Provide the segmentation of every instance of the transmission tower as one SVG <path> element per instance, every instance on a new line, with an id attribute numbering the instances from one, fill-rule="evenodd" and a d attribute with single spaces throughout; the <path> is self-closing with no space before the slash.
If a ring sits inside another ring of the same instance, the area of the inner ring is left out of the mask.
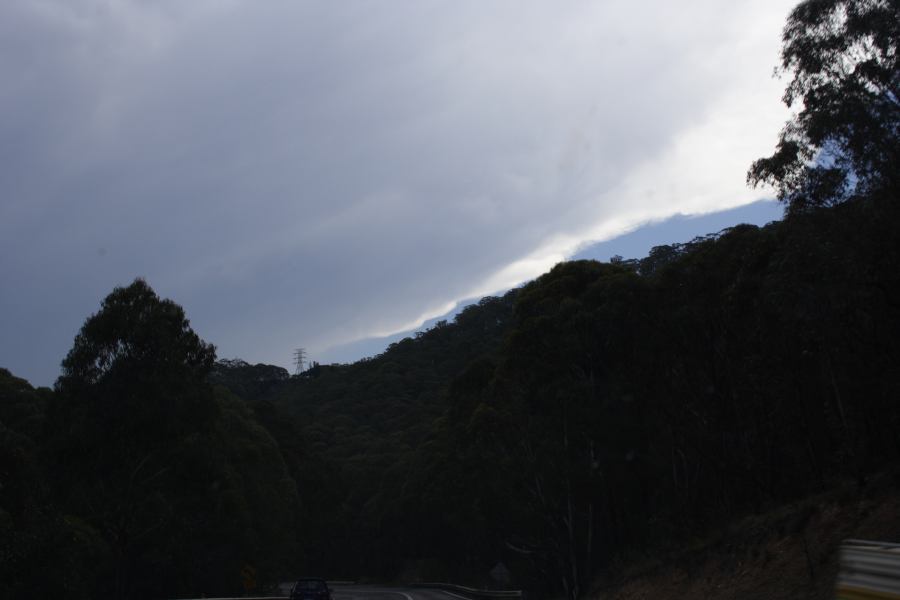
<path id="1" fill-rule="evenodd" d="M 304 366 L 306 363 L 306 352 L 304 348 L 297 348 L 294 352 L 294 356 L 295 374 L 300 375 L 304 370 Z"/>

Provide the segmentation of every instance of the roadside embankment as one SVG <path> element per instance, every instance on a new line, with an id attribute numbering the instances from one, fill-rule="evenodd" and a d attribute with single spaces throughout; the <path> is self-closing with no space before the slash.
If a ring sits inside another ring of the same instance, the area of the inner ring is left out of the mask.
<path id="1" fill-rule="evenodd" d="M 895 474 L 873 477 L 864 487 L 848 486 L 785 506 L 765 514 L 746 518 L 705 542 L 665 558 L 623 566 L 599 583 L 591 597 L 600 600 L 650 600 L 692 598 L 715 600 L 822 600 L 834 598 L 840 543 L 847 538 L 900 541 L 900 482 Z"/>

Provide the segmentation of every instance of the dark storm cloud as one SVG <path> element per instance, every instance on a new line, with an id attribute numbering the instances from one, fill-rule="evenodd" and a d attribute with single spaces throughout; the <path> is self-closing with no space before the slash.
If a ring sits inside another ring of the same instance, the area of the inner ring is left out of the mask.
<path id="1" fill-rule="evenodd" d="M 0 308 L 5 332 L 0 364 L 47 384 L 79 324 L 113 286 L 143 275 L 161 293 L 183 303 L 200 334 L 219 345 L 221 355 L 285 363 L 293 346 L 306 346 L 313 356 L 329 346 L 402 329 L 457 302 L 533 276 L 589 239 L 608 236 L 674 213 L 705 212 L 750 201 L 741 173 L 749 160 L 766 150 L 780 122 L 777 87 L 769 79 L 786 2 L 600 3 L 362 2 L 348 3 L 33 0 L 6 2 L 0 8 L 0 153 L 4 198 L 0 207 L 0 273 L 5 283 Z"/>

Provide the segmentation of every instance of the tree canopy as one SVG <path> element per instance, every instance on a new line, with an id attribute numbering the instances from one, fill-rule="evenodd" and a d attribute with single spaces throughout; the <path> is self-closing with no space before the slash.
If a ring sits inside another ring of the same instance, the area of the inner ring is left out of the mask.
<path id="1" fill-rule="evenodd" d="M 766 183 L 775 185 L 779 199 L 787 203 L 789 212 L 798 212 L 812 207 L 833 205 L 854 197 L 886 189 L 896 191 L 898 187 L 898 153 L 900 149 L 900 61 L 897 44 L 900 39 L 900 3 L 896 0 L 805 0 L 792 11 L 783 32 L 781 73 L 792 75 L 783 99 L 789 107 L 799 108 L 782 130 L 774 155 L 755 161 L 748 173 L 748 182 L 754 185 Z"/>
<path id="2" fill-rule="evenodd" d="M 137 279 L 127 287 L 116 288 L 103 302 L 99 312 L 87 319 L 62 365 L 63 373 L 56 386 L 63 391 L 96 384 L 107 383 L 118 377 L 165 377 L 171 381 L 177 378 L 202 381 L 213 366 L 215 359 L 215 348 L 201 340 L 191 328 L 182 308 L 170 300 L 160 299 L 144 280 Z"/>
<path id="3" fill-rule="evenodd" d="M 87 597 L 140 598 L 206 593 L 233 594 L 242 588 L 241 573 L 249 569 L 270 581 L 277 570 L 296 556 L 294 517 L 300 512 L 296 483 L 288 471 L 282 449 L 243 400 L 209 383 L 216 350 L 192 330 L 182 308 L 171 300 L 160 299 L 145 281 L 138 279 L 127 287 L 116 288 L 103 302 L 99 311 L 87 319 L 65 360 L 45 417 L 41 451 L 50 490 L 64 523 L 78 523 L 98 558 L 89 578 L 79 589 Z M 66 579 L 59 585 L 69 597 L 77 592 Z"/>

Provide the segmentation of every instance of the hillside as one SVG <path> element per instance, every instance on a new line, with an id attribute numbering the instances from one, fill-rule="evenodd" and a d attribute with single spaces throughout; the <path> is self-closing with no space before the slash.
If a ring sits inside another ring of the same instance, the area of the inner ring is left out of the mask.
<path id="1" fill-rule="evenodd" d="M 734 598 L 755 597 L 761 573 L 779 573 L 780 590 L 802 588 L 802 572 L 814 572 L 808 598 L 823 597 L 831 583 L 837 539 L 848 535 L 895 536 L 900 388 L 900 270 L 899 207 L 888 194 L 798 214 L 764 227 L 739 226 L 680 245 L 656 247 L 643 260 L 571 261 L 501 298 L 486 298 L 454 319 L 391 346 L 382 355 L 350 365 L 319 365 L 296 377 L 277 367 L 214 360 L 213 348 L 191 332 L 180 306 L 157 297 L 143 280 L 113 291 L 81 330 L 54 389 L 36 389 L 5 371 L 0 372 L 0 473 L 0 519 L 5 592 L 68 590 L 70 598 L 152 591 L 168 594 L 249 590 L 302 570 L 353 579 L 442 578 L 475 585 L 496 585 L 488 573 L 502 561 L 515 584 L 535 594 L 637 598 L 671 589 L 703 595 L 732 578 Z M 796 552 L 807 541 L 801 563 Z"/>
<path id="2" fill-rule="evenodd" d="M 656 248 L 646 260 L 609 265 L 588 262 L 564 263 L 520 291 L 510 334 L 497 360 L 474 366 L 455 386 L 444 439 L 477 474 L 456 497 L 473 497 L 482 521 L 493 524 L 492 552 L 529 556 L 545 570 L 540 579 L 562 576 L 572 594 L 591 583 L 596 568 L 663 540 L 686 540 L 721 527 L 745 515 L 761 514 L 788 501 L 801 500 L 898 462 L 900 354 L 894 332 L 900 330 L 900 240 L 896 237 L 897 207 L 890 196 L 809 212 L 763 228 L 740 226 L 681 247 Z"/>
<path id="3" fill-rule="evenodd" d="M 403 531 L 385 531 L 387 519 L 396 518 L 397 500 L 408 481 L 415 460 L 434 431 L 435 423 L 446 410 L 449 384 L 471 361 L 496 353 L 509 326 L 517 290 L 513 290 L 501 297 L 488 297 L 462 311 L 451 323 L 441 321 L 432 328 L 391 345 L 382 354 L 347 365 L 315 365 L 300 376 L 289 377 L 286 370 L 266 365 L 249 365 L 240 361 L 219 361 L 211 379 L 246 399 L 271 430 L 280 425 L 265 413 L 272 413 L 295 424 L 297 440 L 302 438 L 307 467 L 314 461 L 316 476 L 306 482 L 316 497 L 310 501 L 321 509 L 311 519 L 317 523 L 303 533 L 321 550 L 312 560 L 319 568 L 338 569 L 349 578 L 361 572 L 382 576 L 395 572 L 400 555 L 395 547 L 386 552 L 385 544 L 394 544 Z M 319 495 L 327 499 L 323 505 L 318 502 Z"/>
<path id="4" fill-rule="evenodd" d="M 589 587 L 598 573 L 660 544 L 678 545 L 793 502 L 805 502 L 896 463 L 900 442 L 898 346 L 893 332 L 900 329 L 900 244 L 895 234 L 898 208 L 882 197 L 804 213 L 764 227 L 739 226 L 680 245 L 655 247 L 647 258 L 606 264 L 587 261 L 565 263 L 516 292 L 469 308 L 457 319 L 394 345 L 380 356 L 351 365 L 321 366 L 301 377 L 281 376 L 249 401 L 293 416 L 309 449 L 330 475 L 315 482 L 330 497 L 329 534 L 342 540 L 332 561 L 384 578 L 412 561 L 427 561 L 429 573 L 490 585 L 486 572 L 500 560 L 510 565 L 519 584 L 539 591 L 560 577 L 570 586 Z"/>
<path id="5" fill-rule="evenodd" d="M 618 600 L 647 600 L 659 598 L 706 598 L 712 600 L 832 600 L 835 596 L 835 587 L 839 565 L 839 545 L 845 539 L 900 539 L 900 493 L 896 474 L 877 476 L 862 489 L 852 484 L 787 505 L 763 515 L 748 517 L 732 524 L 703 542 L 695 542 L 686 548 L 674 549 L 660 557 L 635 561 L 609 573 L 598 581 L 593 596 Z"/>

